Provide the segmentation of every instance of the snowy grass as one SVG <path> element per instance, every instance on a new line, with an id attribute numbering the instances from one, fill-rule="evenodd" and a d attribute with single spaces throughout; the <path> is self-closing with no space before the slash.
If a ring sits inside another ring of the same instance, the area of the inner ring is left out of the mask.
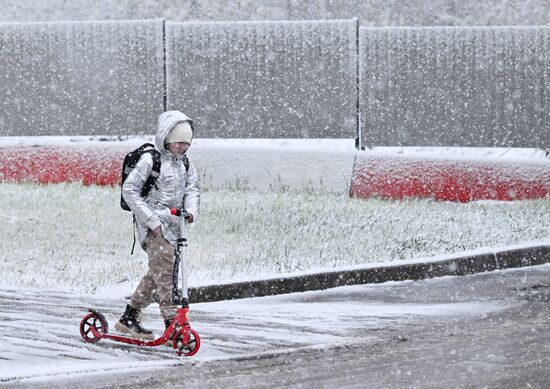
<path id="1" fill-rule="evenodd" d="M 508 246 L 529 242 L 550 242 L 550 199 L 512 202 L 475 202 L 466 204 L 414 199 L 403 201 L 349 199 L 346 195 L 309 192 L 292 192 L 208 191 L 203 193 L 201 217 L 197 223 L 190 226 L 190 284 L 194 285 L 333 267 L 435 256 L 488 247 Z M 28 184 L 0 184 L 0 205 L 2 248 L 0 255 L 0 284 L 59 289 L 88 293 L 122 284 L 129 291 L 145 272 L 147 259 L 138 245 L 135 254 L 131 257 L 132 233 L 131 214 L 119 209 L 119 188 L 64 184 L 43 186 Z"/>

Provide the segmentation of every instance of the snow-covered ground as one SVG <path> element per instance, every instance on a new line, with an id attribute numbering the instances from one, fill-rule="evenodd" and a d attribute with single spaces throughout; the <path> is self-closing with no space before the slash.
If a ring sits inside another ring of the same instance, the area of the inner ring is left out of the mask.
<path id="1" fill-rule="evenodd" d="M 550 162 L 543 151 L 535 149 L 425 148 L 378 148 L 358 152 L 350 139 L 198 139 L 193 142 L 190 154 L 201 170 L 204 187 L 201 218 L 190 229 L 190 281 L 192 286 L 386 261 L 395 261 L 425 257 L 432 258 L 466 251 L 550 242 L 550 199 L 508 202 L 483 201 L 464 204 L 411 199 L 403 201 L 349 198 L 347 191 L 354 157 L 357 153 L 425 158 L 467 158 L 471 160 L 517 160 Z M 133 234 L 130 214 L 119 209 L 119 187 L 84 186 L 79 183 L 47 185 L 0 183 L 0 217 L 0 233 L 3 238 L 3 250 L 0 254 L 0 285 L 51 288 L 83 293 L 126 293 L 135 287 L 146 267 L 146 256 L 138 246 L 134 255 L 130 255 Z M 88 137 L 1 137 L 1 147 L 38 146 L 72 147 L 103 150 L 107 147 L 130 150 L 154 138 L 140 136 L 119 138 L 102 136 Z"/>
<path id="2" fill-rule="evenodd" d="M 135 286 L 146 268 L 146 256 L 138 247 L 134 256 L 130 256 L 132 237 L 131 215 L 119 209 L 119 189 L 115 187 L 84 186 L 80 183 L 45 185 L 2 183 L 0 187 L 0 234 L 3 238 L 0 263 L 0 382 L 10 386 L 16 378 L 29 385 L 70 377 L 91 377 L 123 372 L 132 372 L 273 353 L 284 353 L 312 349 L 329 349 L 356 341 L 360 332 L 362 341 L 376 338 L 376 331 L 427 317 L 477 317 L 507 309 L 506 302 L 466 301 L 434 301 L 388 304 L 384 299 L 352 298 L 366 291 L 380 296 L 386 286 L 359 286 L 330 291 L 227 302 L 196 304 L 192 306 L 192 324 L 204 338 L 200 354 L 191 359 L 183 359 L 167 348 L 146 349 L 103 341 L 94 345 L 82 343 L 78 331 L 78 323 L 88 307 L 94 307 L 106 314 L 111 326 L 123 310 L 125 297 Z M 466 204 L 413 199 L 404 201 L 351 199 L 344 191 L 324 191 L 297 183 L 293 188 L 282 186 L 270 191 L 236 185 L 232 190 L 210 188 L 203 193 L 202 214 L 197 223 L 190 226 L 190 284 L 197 285 L 361 265 L 375 262 L 408 260 L 418 258 L 436 259 L 450 254 L 550 243 L 550 199 L 508 202 L 483 201 Z M 277 165 L 283 150 L 295 152 L 296 156 L 340 153 L 348 159 L 356 153 L 349 141 L 324 140 L 305 142 L 255 140 L 251 142 L 204 140 L 213 155 L 220 149 L 227 154 L 269 155 L 268 160 Z M 453 151 L 470 158 L 518 158 L 542 160 L 547 157 L 536 150 L 461 150 Z M 154 304 L 145 311 L 146 323 L 158 332 L 163 328 Z M 35 145 L 36 139 L 0 139 L 0 146 Z M 296 177 L 306 173 L 316 164 L 300 166 L 288 168 Z M 399 148 L 364 152 L 403 154 L 414 150 Z M 87 148 L 103 145 L 105 141 L 82 139 Z M 79 139 L 51 139 L 51 145 L 59 146 Z M 444 156 L 449 150 L 422 150 L 417 152 Z M 228 164 L 219 174 L 230 171 L 235 165 Z M 399 283 L 404 291 L 415 283 Z M 130 140 L 140 145 L 144 138 Z M 249 172 L 262 169 L 258 166 L 252 166 Z M 46 138 L 41 138 L 42 146 L 50 141 Z M 194 150 L 201 149 L 198 139 Z"/>
<path id="3" fill-rule="evenodd" d="M 86 312 L 86 305 L 102 311 L 110 323 L 110 332 L 125 304 L 123 299 L 98 298 L 61 292 L 24 289 L 0 289 L 0 327 L 4 335 L 0 349 L 0 357 L 3 361 L 0 370 L 0 382 L 16 379 L 37 377 L 41 380 L 58 378 L 72 374 L 88 374 L 140 370 L 220 359 L 250 356 L 270 352 L 288 352 L 296 349 L 332 347 L 350 342 L 358 328 L 388 328 L 397 320 L 412 319 L 416 316 L 473 315 L 490 312 L 505 307 L 483 303 L 425 304 L 399 304 L 387 305 L 380 301 L 355 300 L 332 302 L 308 302 L 308 299 L 323 299 L 323 295 L 345 300 L 349 294 L 360 293 L 373 287 L 358 286 L 339 288 L 333 291 L 200 304 L 192 305 L 191 319 L 193 327 L 199 331 L 202 339 L 200 354 L 192 358 L 178 357 L 170 347 L 147 348 L 102 341 L 96 344 L 85 344 L 80 337 L 78 326 L 80 319 Z M 163 327 L 158 315 L 158 305 L 153 305 L 145 311 L 145 322 L 160 336 Z"/>
<path id="4" fill-rule="evenodd" d="M 192 286 L 386 261 L 395 261 L 425 257 L 430 258 L 467 251 L 550 242 L 549 199 L 507 202 L 486 201 L 463 204 L 410 199 L 403 201 L 349 198 L 347 191 L 355 154 L 399 156 L 426 158 L 466 158 L 470 160 L 531 161 L 550 163 L 545 153 L 536 149 L 431 148 L 377 148 L 358 152 L 350 139 L 198 139 L 193 142 L 190 154 L 201 170 L 204 187 L 201 218 L 190 229 L 191 254 L 190 279 Z M 4 249 L 0 254 L 0 284 L 94 293 L 130 290 L 136 285 L 146 266 L 146 256 L 138 246 L 134 257 L 130 255 L 133 234 L 130 214 L 119 209 L 119 187 L 84 186 L 79 183 L 47 185 L 0 183 L 0 215 L 4 221 L 0 225 Z M 1 137 L 1 147 L 37 146 L 74 147 L 90 150 L 111 148 L 129 151 L 146 141 L 153 142 L 153 137 L 68 136 L 64 137 Z"/>
<path id="5" fill-rule="evenodd" d="M 388 261 L 396 261 L 425 257 L 437 257 L 471 250 L 548 243 L 550 239 L 550 199 L 510 202 L 472 202 L 467 204 L 414 199 L 403 201 L 353 199 L 343 194 L 306 192 L 206 191 L 202 198 L 202 213 L 197 223 L 190 225 L 190 284 L 195 285 L 216 283 Z M 22 287 L 50 288 L 83 293 L 127 293 L 134 288 L 146 269 L 147 255 L 137 246 L 134 255 L 130 255 L 133 239 L 132 215 L 119 208 L 119 188 L 74 184 L 50 185 L 16 184 L 0 184 L 0 217 L 0 233 L 3 238 L 3 250 L 0 254 L 0 284 Z"/>
<path id="6" fill-rule="evenodd" d="M 519 298 L 544 282 L 550 272 L 550 264 L 524 269 L 513 269 L 463 277 L 445 277 L 433 280 L 394 282 L 375 285 L 349 286 L 323 291 L 211 303 L 193 304 L 191 308 L 191 324 L 201 335 L 202 345 L 198 354 L 190 358 L 178 357 L 171 348 L 163 346 L 153 348 L 132 346 L 104 340 L 94 344 L 83 343 L 77 326 L 87 307 L 93 307 L 105 314 L 111 329 L 123 309 L 125 300 L 111 297 L 73 294 L 62 291 L 0 288 L 0 375 L 0 383 L 8 386 L 73 387 L 78 382 L 80 387 L 114 387 L 108 382 L 115 377 L 125 383 L 152 377 L 159 379 L 175 374 L 186 380 L 194 377 L 189 375 L 192 368 L 214 368 L 218 363 L 236 361 L 229 367 L 237 377 L 243 372 L 260 381 L 248 380 L 248 387 L 271 386 L 253 367 L 256 361 L 266 360 L 269 369 L 279 369 L 277 362 L 270 363 L 268 359 L 299 352 L 314 353 L 322 350 L 326 355 L 319 364 L 327 363 L 338 349 L 359 346 L 357 358 L 363 358 L 372 349 L 405 347 L 405 351 L 414 353 L 414 346 L 441 356 L 437 360 L 444 364 L 447 358 L 458 359 L 469 377 L 491 376 L 489 371 L 519 365 L 535 369 L 548 354 L 544 349 L 530 347 L 544 335 L 544 323 L 531 322 L 533 315 L 521 316 L 527 306 Z M 409 369 L 429 370 L 429 366 L 414 366 L 415 357 L 380 365 L 382 375 L 406 380 L 412 374 Z M 501 351 L 507 340 L 499 329 L 508 330 L 510 323 L 525 323 L 520 331 L 530 334 L 521 338 L 529 347 Z M 472 334 L 466 324 L 490 329 L 496 338 L 482 339 L 489 344 L 481 349 L 470 350 Z M 163 327 L 158 315 L 158 305 L 153 305 L 144 311 L 144 324 L 159 334 Z M 200 387 L 218 386 L 216 374 L 207 374 L 194 382 Z M 345 371 L 331 377 L 332 381 L 360 382 Z M 418 344 L 418 328 L 429 335 L 428 340 Z M 438 343 L 453 340 L 453 348 L 442 350 Z M 415 363 L 433 363 L 425 355 Z M 458 375 L 450 375 L 447 379 L 465 379 Z M 308 381 L 307 369 L 302 380 Z M 179 367 L 175 369 L 159 371 L 168 367 Z M 434 326 L 438 326 L 437 333 L 433 333 Z M 442 366 L 433 366 L 438 372 Z"/>

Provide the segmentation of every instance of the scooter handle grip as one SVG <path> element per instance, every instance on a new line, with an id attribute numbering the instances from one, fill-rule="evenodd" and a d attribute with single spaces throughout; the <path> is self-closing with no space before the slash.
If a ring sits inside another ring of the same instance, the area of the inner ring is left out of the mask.
<path id="1" fill-rule="evenodd" d="M 185 219 L 189 218 L 188 217 L 188 213 L 185 211 L 178 210 L 177 208 L 171 208 L 170 211 L 171 214 L 175 216 L 184 216 Z"/>

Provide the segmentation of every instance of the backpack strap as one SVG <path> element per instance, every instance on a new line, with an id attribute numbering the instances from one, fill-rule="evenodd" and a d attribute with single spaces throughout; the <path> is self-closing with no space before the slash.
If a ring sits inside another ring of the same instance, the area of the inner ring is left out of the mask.
<path id="1" fill-rule="evenodd" d="M 186 154 L 184 154 L 183 157 L 183 162 L 187 173 L 189 171 L 190 163 L 188 158 Z"/>
<path id="2" fill-rule="evenodd" d="M 152 188 L 158 189 L 157 180 L 160 174 L 161 164 L 161 156 L 159 151 L 153 148 L 153 149 L 144 151 L 151 154 L 153 163 L 152 169 L 151 173 L 144 184 L 140 194 L 142 197 L 146 197 Z"/>
<path id="3" fill-rule="evenodd" d="M 136 218 L 134 214 L 133 216 L 133 240 L 132 249 L 130 255 L 133 255 L 136 242 Z"/>

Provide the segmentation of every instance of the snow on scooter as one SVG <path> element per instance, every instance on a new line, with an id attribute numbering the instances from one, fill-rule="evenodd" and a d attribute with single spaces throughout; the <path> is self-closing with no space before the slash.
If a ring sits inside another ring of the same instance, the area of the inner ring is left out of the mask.
<path id="1" fill-rule="evenodd" d="M 185 212 L 174 208 L 170 210 L 172 215 L 181 217 L 180 221 L 181 231 L 181 238 L 177 240 L 177 244 L 175 252 L 175 265 L 178 271 L 174 272 L 174 276 L 178 277 L 178 281 L 173 285 L 181 284 L 181 289 L 174 287 L 173 294 L 173 299 L 174 303 L 181 306 L 177 310 L 176 315 L 170 324 L 159 338 L 150 341 L 123 336 L 108 333 L 108 323 L 104 316 L 99 312 L 93 309 L 89 309 L 89 313 L 84 316 L 80 324 L 80 333 L 85 342 L 92 343 L 98 342 L 101 339 L 107 339 L 119 342 L 143 346 L 156 346 L 165 344 L 169 339 L 173 339 L 173 347 L 178 355 L 191 356 L 196 354 L 200 347 L 200 339 L 199 335 L 195 330 L 191 328 L 188 316 L 189 311 L 187 274 L 186 270 L 188 258 L 187 255 L 186 220 L 189 215 Z"/>

